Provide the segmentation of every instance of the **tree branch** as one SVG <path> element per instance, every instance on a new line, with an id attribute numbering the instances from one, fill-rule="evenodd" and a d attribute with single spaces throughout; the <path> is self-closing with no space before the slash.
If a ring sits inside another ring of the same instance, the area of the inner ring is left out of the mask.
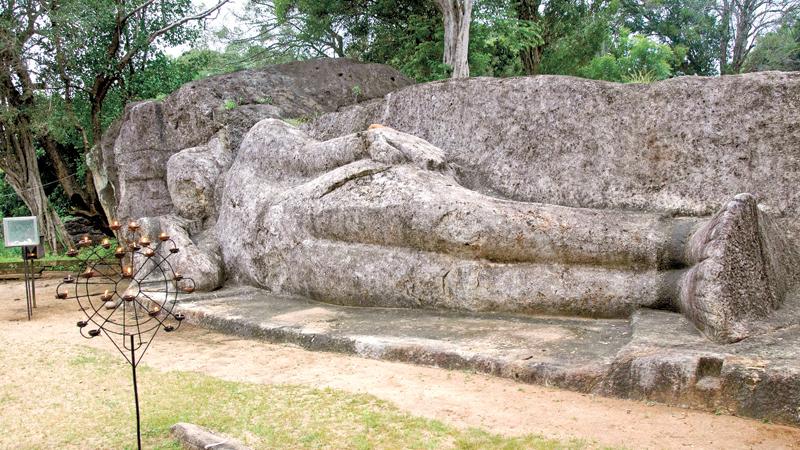
<path id="1" fill-rule="evenodd" d="M 149 45 L 159 37 L 169 32 L 174 29 L 192 21 L 199 21 L 206 18 L 220 9 L 224 5 L 230 1 L 228 0 L 220 0 L 216 5 L 204 11 L 192 16 L 187 16 L 151 33 L 148 37 L 146 42 Z M 117 66 L 117 74 L 129 64 L 132 59 L 142 48 L 134 47 L 129 50 L 122 58 Z"/>

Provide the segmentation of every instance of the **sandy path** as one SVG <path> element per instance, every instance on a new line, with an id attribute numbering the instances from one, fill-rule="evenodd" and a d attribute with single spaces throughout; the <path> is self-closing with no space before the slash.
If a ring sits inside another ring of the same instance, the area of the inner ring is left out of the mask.
<path id="1" fill-rule="evenodd" d="M 464 427 L 476 426 L 508 435 L 531 433 L 562 439 L 579 438 L 605 445 L 614 445 L 635 448 L 800 448 L 800 428 L 766 424 L 752 420 L 631 401 L 605 398 L 519 383 L 483 375 L 366 359 L 341 354 L 312 352 L 286 345 L 277 345 L 242 339 L 187 326 L 174 334 L 160 335 L 145 357 L 144 364 L 163 370 L 197 371 L 223 379 L 261 383 L 286 383 L 335 388 L 353 392 L 368 393 L 392 402 L 409 412 Z M 74 324 L 83 317 L 74 301 L 57 301 L 53 296 L 58 279 L 44 279 L 37 283 L 39 303 L 32 322 L 26 322 L 24 288 L 21 281 L 0 281 L 0 334 L 17 341 L 24 340 L 33 343 L 53 339 L 113 351 L 113 346 L 105 339 L 83 340 Z"/>

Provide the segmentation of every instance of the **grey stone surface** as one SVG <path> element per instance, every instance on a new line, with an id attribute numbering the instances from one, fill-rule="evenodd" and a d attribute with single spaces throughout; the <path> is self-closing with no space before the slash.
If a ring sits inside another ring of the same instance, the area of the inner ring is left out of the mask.
<path id="1" fill-rule="evenodd" d="M 798 283 L 797 256 L 764 212 L 759 212 L 752 195 L 738 196 L 712 220 L 644 212 L 576 208 L 499 199 L 462 187 L 441 149 L 413 136 L 383 126 L 320 143 L 280 120 L 268 119 L 257 123 L 245 138 L 227 176 L 216 229 L 229 278 L 283 293 L 299 294 L 322 301 L 349 305 L 581 315 L 591 317 L 626 317 L 641 306 L 681 310 L 710 338 L 726 342 L 739 340 L 762 328 L 754 323 L 768 317 Z"/>
<path id="2" fill-rule="evenodd" d="M 790 245 L 768 215 L 760 210 L 751 194 L 740 194 L 728 203 L 693 235 L 687 248 L 687 259 L 696 263 L 683 275 L 680 297 L 680 309 L 707 335 L 720 341 L 738 341 L 752 334 L 760 321 L 768 317 L 783 304 L 784 299 L 796 286 L 800 269 L 800 260 L 794 246 Z"/>
<path id="3" fill-rule="evenodd" d="M 314 348 L 476 370 L 590 392 L 709 408 L 797 424 L 800 397 L 797 366 L 800 203 L 800 109 L 800 74 L 769 73 L 717 78 L 684 77 L 647 85 L 622 85 L 563 77 L 452 80 L 407 87 L 408 82 L 391 69 L 338 60 L 298 63 L 191 83 L 163 101 L 130 104 L 121 123 L 107 134 L 91 158 L 103 200 L 119 218 L 145 216 L 143 230 L 170 232 L 181 248 L 176 268 L 197 280 L 200 291 L 244 283 L 272 291 L 226 290 L 184 307 L 197 323 Z M 275 118 L 310 116 L 338 109 L 299 129 Z M 353 98 L 355 84 L 364 94 Z M 373 307 L 346 309 L 335 305 Z"/>
<path id="4" fill-rule="evenodd" d="M 250 287 L 233 287 L 214 292 L 183 296 L 176 309 L 186 314 L 189 323 L 240 336 L 295 344 L 311 350 L 345 352 L 368 358 L 400 361 L 454 369 L 473 370 L 530 383 L 542 384 L 602 395 L 662 402 L 667 404 L 729 413 L 800 426 L 800 315 L 800 298 L 794 297 L 787 303 L 788 312 L 776 330 L 733 344 L 710 344 L 687 319 L 677 313 L 645 309 L 637 311 L 630 319 L 590 319 L 485 313 L 481 314 L 384 308 L 351 308 L 315 302 L 302 297 L 278 295 Z"/>
<path id="5" fill-rule="evenodd" d="M 742 75 L 718 77 L 680 77 L 650 84 L 620 84 L 557 76 L 543 76 L 502 79 L 476 78 L 413 85 L 389 94 L 384 99 L 344 108 L 339 112 L 325 115 L 306 126 L 315 138 L 325 140 L 363 130 L 375 122 L 424 139 L 443 149 L 458 175 L 459 182 L 469 189 L 506 199 L 580 207 L 655 211 L 692 216 L 711 216 L 738 193 L 751 192 L 796 243 L 800 242 L 800 144 L 800 73 L 762 72 Z"/>
<path id="6" fill-rule="evenodd" d="M 172 215 L 154 217 L 147 217 L 139 220 L 140 227 L 139 236 L 148 236 L 151 242 L 157 243 L 159 235 L 162 231 L 171 237 L 173 242 L 162 246 L 162 257 L 168 257 L 168 265 L 163 268 L 164 272 L 157 270 L 152 273 L 152 279 L 156 280 L 171 279 L 170 271 L 182 274 L 184 277 L 193 279 L 196 290 L 213 290 L 222 286 L 225 279 L 225 273 L 217 240 L 212 230 L 198 229 L 197 223 L 181 217 Z M 147 274 L 152 267 L 145 256 L 137 254 L 134 268 L 147 267 L 139 273 Z M 170 255 L 169 250 L 173 245 L 179 249 L 178 253 Z M 181 287 L 190 285 L 189 281 L 181 283 Z M 123 233 L 124 238 L 131 239 L 129 235 Z"/>
<path id="7" fill-rule="evenodd" d="M 168 159 L 180 150 L 205 145 L 221 129 L 227 130 L 229 150 L 234 153 L 244 133 L 257 121 L 268 117 L 307 118 L 336 109 L 341 106 L 382 96 L 391 91 L 411 83 L 398 72 L 386 66 L 360 63 L 345 59 L 323 59 L 272 66 L 211 77 L 187 84 L 162 101 L 149 100 L 128 105 L 120 122 L 109 128 L 89 159 L 106 213 L 111 217 L 123 219 L 130 217 L 155 216 L 173 213 L 173 205 L 168 192 L 165 175 Z M 354 86 L 359 86 L 359 96 L 354 95 Z"/>
<path id="8" fill-rule="evenodd" d="M 185 218 L 193 220 L 203 220 L 216 217 L 216 193 L 219 189 L 220 176 L 226 172 L 233 160 L 233 155 L 227 140 L 227 134 L 224 130 L 210 140 L 207 145 L 185 149 L 171 156 L 167 163 L 167 183 L 170 197 L 178 214 Z"/>
<path id="9" fill-rule="evenodd" d="M 251 447 L 247 447 L 239 441 L 210 431 L 202 427 L 193 424 L 185 423 L 177 423 L 170 428 L 171 435 L 181 443 L 182 447 L 187 450 L 207 450 L 211 449 L 218 450 L 249 450 Z"/>
<path id="10" fill-rule="evenodd" d="M 267 117 L 296 118 L 306 119 L 350 103 L 382 96 L 411 82 L 396 71 L 386 66 L 360 63 L 345 59 L 323 59 L 273 66 L 212 77 L 187 84 L 162 101 L 144 101 L 128 105 L 121 120 L 110 127 L 88 158 L 101 201 L 108 216 L 123 223 L 130 219 L 152 219 L 180 241 L 182 251 L 178 265 L 185 274 L 193 273 L 200 289 L 212 289 L 220 286 L 224 278 L 214 226 L 225 173 L 245 133 L 256 122 Z M 159 230 L 153 227 L 152 234 L 157 235 Z"/>

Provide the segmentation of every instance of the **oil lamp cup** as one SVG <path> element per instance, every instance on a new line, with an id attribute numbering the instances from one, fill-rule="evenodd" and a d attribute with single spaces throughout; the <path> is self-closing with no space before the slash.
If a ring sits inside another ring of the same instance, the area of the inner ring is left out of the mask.
<path id="1" fill-rule="evenodd" d="M 106 290 L 105 293 L 100 295 L 100 297 L 101 301 L 106 302 L 112 299 L 114 295 L 108 292 L 110 291 Z"/>
<path id="2" fill-rule="evenodd" d="M 170 236 L 163 232 L 159 234 L 159 240 L 163 242 L 169 240 L 170 238 Z"/>
<path id="3" fill-rule="evenodd" d="M 133 232 L 134 232 L 140 229 L 140 225 L 135 221 L 131 221 L 128 225 L 128 229 Z"/>
<path id="4" fill-rule="evenodd" d="M 137 297 L 134 295 L 126 294 L 122 297 L 124 301 L 128 302 L 132 302 Z"/>
<path id="5" fill-rule="evenodd" d="M 104 238 L 101 242 L 101 246 L 106 249 L 109 249 L 111 245 L 109 240 L 108 238 Z"/>
<path id="6" fill-rule="evenodd" d="M 183 279 L 183 275 L 180 273 L 176 273 L 178 272 L 174 273 L 174 280 L 177 281 L 181 281 Z"/>
<path id="7" fill-rule="evenodd" d="M 127 267 L 123 269 L 122 276 L 124 278 L 132 278 L 132 269 L 131 267 Z"/>
<path id="8" fill-rule="evenodd" d="M 123 247 L 117 247 L 117 249 L 115 251 L 115 257 L 120 259 L 124 257 L 126 253 L 126 252 Z"/>
<path id="9" fill-rule="evenodd" d="M 59 299 L 66 299 L 68 296 L 68 292 L 57 292 L 56 294 L 56 298 Z"/>
<path id="10" fill-rule="evenodd" d="M 151 242 L 149 238 L 150 237 L 144 236 L 140 239 L 140 245 L 143 247 L 147 247 L 149 246 Z"/>
<path id="11" fill-rule="evenodd" d="M 114 220 L 111 224 L 110 226 L 111 230 L 116 231 L 117 231 L 122 228 L 121 227 L 121 226 L 117 220 Z"/>
<path id="12" fill-rule="evenodd" d="M 75 258 L 74 257 L 78 256 L 79 252 L 75 249 L 73 248 L 71 248 L 67 251 L 66 256 Z"/>
<path id="13" fill-rule="evenodd" d="M 80 274 L 80 277 L 90 279 L 88 278 L 93 278 L 99 275 L 99 272 L 96 271 L 91 269 L 87 269 L 86 271 Z"/>
<path id="14" fill-rule="evenodd" d="M 157 304 L 153 306 L 148 310 L 148 314 L 152 317 L 156 317 L 160 314 L 161 310 L 161 309 L 160 305 L 157 305 Z"/>
<path id="15" fill-rule="evenodd" d="M 72 275 L 68 275 L 63 278 L 63 282 L 66 283 L 70 284 L 75 282 L 75 279 Z"/>

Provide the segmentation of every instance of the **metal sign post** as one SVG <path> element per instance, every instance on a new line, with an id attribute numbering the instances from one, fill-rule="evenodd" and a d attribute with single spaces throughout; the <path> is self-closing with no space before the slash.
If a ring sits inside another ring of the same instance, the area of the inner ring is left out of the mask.
<path id="1" fill-rule="evenodd" d="M 6 247 L 21 247 L 26 293 L 27 315 L 29 321 L 32 318 L 33 310 L 36 306 L 34 260 L 44 256 L 44 251 L 42 243 L 42 238 L 39 234 L 37 218 L 34 216 L 25 217 L 5 218 L 3 221 L 4 243 Z"/>

